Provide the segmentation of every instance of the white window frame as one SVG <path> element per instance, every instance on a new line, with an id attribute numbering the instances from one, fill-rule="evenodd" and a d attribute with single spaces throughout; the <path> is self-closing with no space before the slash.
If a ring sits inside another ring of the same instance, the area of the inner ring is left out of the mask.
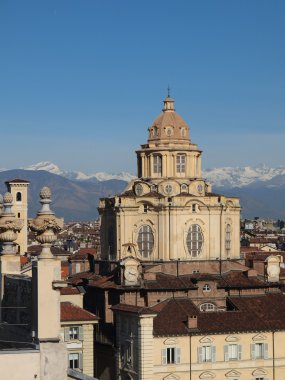
<path id="1" fill-rule="evenodd" d="M 154 154 L 153 157 L 153 173 L 158 175 L 161 176 L 162 174 L 162 156 L 158 154 Z"/>
<path id="2" fill-rule="evenodd" d="M 84 335 L 83 326 L 68 326 L 64 328 L 64 340 L 67 341 L 78 340 L 83 341 L 84 337 Z M 77 329 L 77 333 L 76 335 L 76 331 Z M 77 334 L 77 338 L 76 336 Z M 73 330 L 75 331 L 72 331 Z"/>
<path id="3" fill-rule="evenodd" d="M 268 359 L 268 344 L 263 342 L 258 342 L 251 344 L 251 357 L 253 360 L 264 359 Z"/>
<path id="4" fill-rule="evenodd" d="M 198 361 L 199 363 L 214 362 L 216 361 L 216 346 L 212 345 L 204 345 L 199 347 L 198 346 L 197 351 Z"/>
<path id="5" fill-rule="evenodd" d="M 72 369 L 78 369 L 82 370 L 83 366 L 82 365 L 83 361 L 82 360 L 82 353 L 76 352 L 71 352 L 73 353 L 68 353 L 68 367 Z"/>
<path id="6" fill-rule="evenodd" d="M 185 174 L 186 172 L 186 154 L 185 154 L 180 153 L 176 155 L 176 172 L 179 174 Z"/>
<path id="7" fill-rule="evenodd" d="M 214 304 L 210 302 L 207 302 L 200 305 L 200 311 L 207 312 L 215 311 L 216 307 L 215 304 Z"/>
<path id="8" fill-rule="evenodd" d="M 242 349 L 241 345 L 232 343 L 229 344 L 224 346 L 224 355 L 225 361 L 232 361 L 241 360 L 242 356 Z"/>
<path id="9" fill-rule="evenodd" d="M 205 284 L 203 287 L 203 292 L 211 292 L 211 288 L 209 284 Z"/>
<path id="10" fill-rule="evenodd" d="M 181 349 L 180 347 L 176 347 L 173 346 L 169 347 L 162 349 L 162 363 L 163 365 L 172 364 L 180 364 Z"/>

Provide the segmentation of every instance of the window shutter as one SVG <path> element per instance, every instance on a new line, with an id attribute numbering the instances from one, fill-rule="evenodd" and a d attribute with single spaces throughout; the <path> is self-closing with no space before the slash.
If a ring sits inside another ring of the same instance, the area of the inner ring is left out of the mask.
<path id="1" fill-rule="evenodd" d="M 251 359 L 254 360 L 255 360 L 255 344 L 251 344 Z"/>
<path id="2" fill-rule="evenodd" d="M 83 358 L 82 353 L 79 353 L 79 369 L 82 370 L 83 368 Z"/>
<path id="3" fill-rule="evenodd" d="M 80 326 L 79 329 L 79 340 L 83 341 L 84 339 L 84 337 L 83 326 Z"/>
<path id="4" fill-rule="evenodd" d="M 64 330 L 64 339 L 65 341 L 69 341 L 70 340 L 69 337 L 69 327 L 65 327 Z"/>
<path id="5" fill-rule="evenodd" d="M 180 348 L 176 348 L 175 351 L 175 362 L 176 364 L 180 364 L 180 358 L 181 350 Z"/>
<path id="6" fill-rule="evenodd" d="M 202 347 L 198 347 L 197 350 L 198 362 L 201 363 L 203 362 L 203 358 Z"/>
<path id="7" fill-rule="evenodd" d="M 162 349 L 161 353 L 162 351 L 162 364 L 165 364 L 163 365 L 167 364 L 167 349 Z"/>
<path id="8" fill-rule="evenodd" d="M 264 343 L 264 359 L 268 359 L 268 344 L 266 343 Z"/>
<path id="9" fill-rule="evenodd" d="M 229 345 L 225 345 L 224 348 L 224 359 L 225 361 L 229 361 L 228 346 Z"/>
<path id="10" fill-rule="evenodd" d="M 242 358 L 242 346 L 240 345 L 238 345 L 238 360 L 241 360 Z"/>
<path id="11" fill-rule="evenodd" d="M 212 362 L 216 362 L 216 347 L 214 346 L 212 346 Z"/>

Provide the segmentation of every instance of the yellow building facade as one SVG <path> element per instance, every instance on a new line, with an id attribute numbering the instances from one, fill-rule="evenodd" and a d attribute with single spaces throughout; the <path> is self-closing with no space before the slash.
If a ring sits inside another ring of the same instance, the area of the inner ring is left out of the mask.
<path id="1" fill-rule="evenodd" d="M 189 126 L 175 111 L 173 98 L 167 97 L 164 101 L 163 111 L 148 129 L 148 141 L 137 152 L 138 178 L 128 184 L 125 192 L 113 198 L 101 199 L 99 206 L 99 212 L 101 216 L 101 253 L 102 259 L 108 259 L 119 260 L 131 255 L 142 261 L 171 260 L 221 260 L 239 258 L 239 234 L 240 206 L 238 198 L 230 198 L 212 193 L 211 185 L 203 179 L 201 171 L 201 151 L 191 140 L 189 134 Z"/>

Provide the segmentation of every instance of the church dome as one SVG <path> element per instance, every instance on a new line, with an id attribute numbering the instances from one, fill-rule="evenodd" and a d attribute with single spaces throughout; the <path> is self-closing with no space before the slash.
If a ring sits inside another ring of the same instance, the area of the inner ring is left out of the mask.
<path id="1" fill-rule="evenodd" d="M 164 99 L 164 106 L 162 112 L 155 120 L 149 128 L 149 137 L 148 142 L 157 142 L 162 140 L 165 141 L 177 141 L 189 142 L 189 127 L 182 117 L 177 113 L 175 111 L 174 104 L 174 100 L 169 96 Z"/>

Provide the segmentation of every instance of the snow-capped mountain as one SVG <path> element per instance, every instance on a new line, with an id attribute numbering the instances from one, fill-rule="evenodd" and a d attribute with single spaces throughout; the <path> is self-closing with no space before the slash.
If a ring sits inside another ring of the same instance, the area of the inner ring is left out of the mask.
<path id="1" fill-rule="evenodd" d="M 240 187 L 238 188 L 244 187 L 256 182 L 265 182 L 271 182 L 276 176 L 280 180 L 280 176 L 285 176 L 285 167 L 274 168 L 270 168 L 264 165 L 259 165 L 255 167 L 245 166 L 247 167 L 227 167 L 210 169 L 206 169 L 203 173 L 204 177 L 216 187 L 227 187 L 225 188 Z M 269 185 L 274 186 L 279 185 L 277 180 L 275 184 L 272 183 Z"/>
<path id="2" fill-rule="evenodd" d="M 126 172 L 122 172 L 117 174 L 112 174 L 103 172 L 99 172 L 92 174 L 86 174 L 80 171 L 65 171 L 59 168 L 57 165 L 50 162 L 40 162 L 21 169 L 30 170 L 35 170 L 33 171 L 43 170 L 55 174 L 59 175 L 72 180 L 77 180 L 81 181 L 90 180 L 105 181 L 113 179 L 122 180 L 128 182 L 136 177 L 131 174 Z"/>
<path id="3" fill-rule="evenodd" d="M 260 165 L 253 167 L 249 166 L 243 167 L 226 167 L 203 170 L 203 175 L 214 187 L 223 188 L 231 188 L 236 187 L 241 188 L 257 182 L 264 182 L 264 186 L 277 186 L 285 181 L 285 167 L 274 168 L 270 168 L 264 165 Z M 105 181 L 113 179 L 129 182 L 136 177 L 132 174 L 124 172 L 113 174 L 102 172 L 97 172 L 93 174 L 86 174 L 80 171 L 65 171 L 59 168 L 57 165 L 50 162 L 40 162 L 22 169 L 31 170 L 44 170 L 54 174 L 56 174 L 72 180 L 87 181 Z M 280 177 L 284 175 L 284 179 Z"/>

